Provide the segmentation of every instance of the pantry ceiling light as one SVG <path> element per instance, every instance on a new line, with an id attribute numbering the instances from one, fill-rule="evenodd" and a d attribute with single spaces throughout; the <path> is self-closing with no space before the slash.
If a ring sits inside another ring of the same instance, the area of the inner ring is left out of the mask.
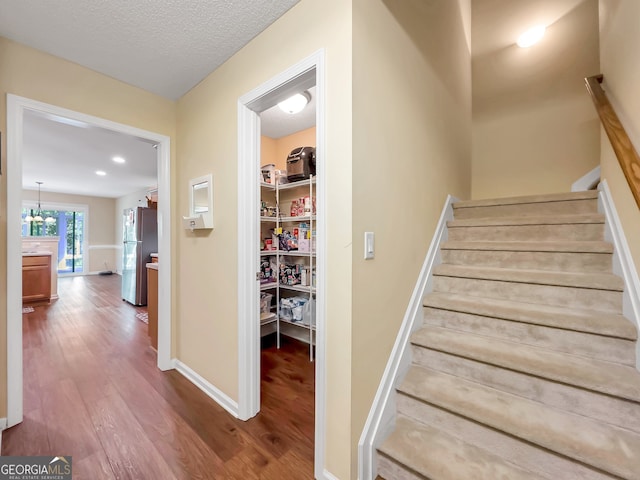
<path id="1" fill-rule="evenodd" d="M 106 176 L 106 172 L 101 170 L 95 171 L 96 175 L 102 176 Z"/>
<path id="2" fill-rule="evenodd" d="M 114 161 L 114 162 L 122 164 L 125 163 L 125 159 L 123 157 L 119 156 L 116 156 L 111 159 Z"/>
<path id="3" fill-rule="evenodd" d="M 519 37 L 517 41 L 517 45 L 522 48 L 527 48 L 539 42 L 543 37 L 545 33 L 546 26 L 542 25 L 538 25 L 525 32 Z"/>
<path id="4" fill-rule="evenodd" d="M 311 98 L 309 93 L 305 91 L 301 93 L 296 94 L 283 101 L 278 104 L 279 108 L 286 113 L 295 114 L 301 112 L 307 105 Z"/>

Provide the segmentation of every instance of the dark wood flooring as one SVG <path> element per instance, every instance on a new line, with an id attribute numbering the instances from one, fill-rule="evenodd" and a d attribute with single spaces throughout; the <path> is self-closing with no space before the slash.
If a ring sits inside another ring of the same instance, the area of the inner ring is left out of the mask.
<path id="1" fill-rule="evenodd" d="M 38 306 L 33 313 L 23 314 L 24 368 L 24 422 L 2 433 L 2 455 L 72 455 L 74 479 L 268 479 L 313 479 L 314 405 L 314 364 L 309 362 L 307 345 L 284 339 L 280 351 L 267 338 L 262 353 L 262 410 L 258 416 L 246 422 L 235 419 L 176 371 L 162 372 L 156 368 L 156 355 L 149 345 L 146 324 L 136 318 L 136 313 L 144 310 L 122 301 L 120 295 L 120 276 L 65 277 L 59 280 L 60 299 L 48 306 Z"/>

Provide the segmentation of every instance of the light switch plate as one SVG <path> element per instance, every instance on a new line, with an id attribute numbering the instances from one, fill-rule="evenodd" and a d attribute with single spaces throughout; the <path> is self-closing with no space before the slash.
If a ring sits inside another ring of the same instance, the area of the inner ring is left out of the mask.
<path id="1" fill-rule="evenodd" d="M 365 232 L 364 239 L 364 259 L 374 259 L 374 232 Z"/>

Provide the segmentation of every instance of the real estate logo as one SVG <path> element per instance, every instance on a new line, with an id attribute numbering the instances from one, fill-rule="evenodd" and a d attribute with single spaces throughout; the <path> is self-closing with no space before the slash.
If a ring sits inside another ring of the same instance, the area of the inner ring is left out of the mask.
<path id="1" fill-rule="evenodd" d="M 0 480 L 72 480 L 72 456 L 2 456 L 0 459 Z"/>

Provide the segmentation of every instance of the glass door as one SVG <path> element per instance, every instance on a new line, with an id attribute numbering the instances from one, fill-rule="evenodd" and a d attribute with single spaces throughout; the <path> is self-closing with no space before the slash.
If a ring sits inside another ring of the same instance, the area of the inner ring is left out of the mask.
<path id="1" fill-rule="evenodd" d="M 58 251 L 58 261 L 57 269 L 59 274 L 72 274 L 83 273 L 85 268 L 84 261 L 85 212 L 80 210 L 42 210 L 41 217 L 54 219 L 54 221 L 47 222 L 25 221 L 27 215 L 35 216 L 37 212 L 36 208 L 29 207 L 22 210 L 22 237 L 59 236 Z"/>

